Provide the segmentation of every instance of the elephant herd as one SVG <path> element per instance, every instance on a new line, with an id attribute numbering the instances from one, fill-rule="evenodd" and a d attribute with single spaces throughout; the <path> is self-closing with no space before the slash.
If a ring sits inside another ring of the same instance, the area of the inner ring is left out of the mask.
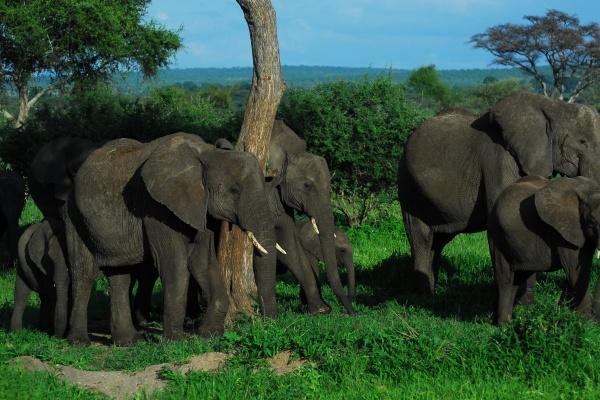
<path id="1" fill-rule="evenodd" d="M 129 344 L 139 339 L 135 324 L 147 321 L 154 281 L 160 276 L 164 297 L 163 329 L 166 339 L 180 339 L 184 334 L 188 286 L 198 285 L 206 302 L 206 309 L 197 333 L 206 337 L 222 334 L 229 301 L 228 294 L 216 257 L 216 248 L 222 221 L 237 224 L 254 243 L 254 269 L 260 307 L 265 316 L 276 317 L 275 286 L 277 266 L 290 270 L 301 285 L 302 297 L 311 313 L 329 313 L 330 309 L 320 294 L 318 260 L 324 261 L 329 284 L 349 315 L 355 313 L 351 303 L 355 290 L 354 269 L 351 246 L 346 235 L 335 228 L 330 197 L 330 174 L 324 159 L 306 151 L 306 143 L 281 121 L 275 121 L 269 151 L 271 176 L 265 177 L 256 158 L 251 154 L 234 150 L 230 142 L 220 139 L 213 146 L 195 135 L 179 132 L 145 143 L 129 139 L 117 139 L 101 145 L 79 138 L 60 138 L 43 145 L 32 162 L 27 182 L 31 196 L 45 217 L 44 221 L 26 228 L 20 235 L 10 231 L 10 246 L 10 255 L 19 258 L 11 330 L 21 329 L 24 307 L 32 289 L 40 294 L 41 308 L 40 327 L 60 337 L 66 336 L 71 343 L 88 343 L 88 302 L 96 279 L 103 274 L 110 284 L 111 331 L 115 344 Z M 3 194 L 10 192 L 18 199 L 14 228 L 18 230 L 18 216 L 23 206 L 22 179 L 14 173 L 4 177 L 21 185 L 14 189 L 2 186 L 2 202 L 11 200 Z M 348 271 L 348 295 L 344 291 L 337 265 L 345 266 Z M 131 289 L 136 281 L 138 288 L 132 308 Z M 307 215 L 307 221 L 296 221 L 295 213 Z"/>
<path id="2" fill-rule="evenodd" d="M 135 327 L 148 319 L 150 296 L 159 276 L 164 291 L 163 326 L 166 339 L 182 338 L 188 288 L 198 285 L 207 305 L 198 333 L 207 337 L 222 334 L 229 298 L 216 255 L 222 220 L 239 225 L 254 243 L 254 271 L 262 315 L 276 317 L 275 284 L 277 270 L 289 270 L 301 285 L 301 296 L 310 313 L 323 314 L 331 311 L 320 294 L 318 262 L 324 262 L 328 283 L 348 314 L 354 314 L 355 274 L 349 237 L 335 227 L 331 203 L 331 180 L 326 160 L 306 151 L 306 143 L 282 121 L 275 121 L 269 148 L 268 176 L 264 175 L 254 155 L 234 150 L 228 140 L 220 139 L 213 145 L 192 134 L 174 133 L 144 144 L 131 139 L 117 139 L 101 145 L 77 138 L 61 138 L 44 145 L 33 160 L 27 182 L 30 193 L 46 219 L 18 233 L 18 216 L 23 206 L 23 184 L 20 176 L 10 173 L 0 176 L 2 224 L 8 231 L 9 255 L 19 259 L 11 330 L 20 329 L 28 295 L 33 289 L 41 294 L 41 328 L 77 343 L 89 343 L 87 310 L 94 282 L 102 273 L 110 283 L 111 331 L 115 344 L 130 344 L 139 338 Z M 537 272 L 563 268 L 568 276 L 566 294 L 575 308 L 585 314 L 593 312 L 589 284 L 593 254 L 600 246 L 600 117 L 592 108 L 524 92 L 517 92 L 502 99 L 486 113 L 477 116 L 460 109 L 448 109 L 422 123 L 409 137 L 399 164 L 398 193 L 413 260 L 417 289 L 433 295 L 442 248 L 458 234 L 487 230 L 498 293 L 497 323 L 510 319 L 514 303 L 531 303 Z M 337 267 L 347 268 L 348 290 L 345 294 Z M 130 290 L 137 281 L 138 289 L 132 306 Z M 295 214 L 304 214 L 308 219 L 296 221 Z"/>

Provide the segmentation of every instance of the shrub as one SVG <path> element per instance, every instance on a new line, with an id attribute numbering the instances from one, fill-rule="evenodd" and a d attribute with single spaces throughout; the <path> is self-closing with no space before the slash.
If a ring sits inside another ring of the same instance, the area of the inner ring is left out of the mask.
<path id="1" fill-rule="evenodd" d="M 393 83 L 389 77 L 382 76 L 372 80 L 367 79 L 357 82 L 340 81 L 322 84 L 310 89 L 290 89 L 280 108 L 280 115 L 295 131 L 306 139 L 309 151 L 326 157 L 332 176 L 332 187 L 335 192 L 336 206 L 345 216 L 350 225 L 359 225 L 376 206 L 381 196 L 390 196 L 396 186 L 397 166 L 398 160 L 409 133 L 427 116 L 426 112 L 415 109 L 405 98 L 402 86 Z"/>
<path id="2" fill-rule="evenodd" d="M 33 157 L 43 144 L 56 137 L 67 136 L 85 137 L 98 142 L 102 142 L 121 137 L 128 137 L 143 141 L 149 141 L 157 137 L 179 131 L 184 131 L 200 135 L 209 143 L 220 137 L 234 138 L 239 129 L 242 119 L 229 108 L 220 108 L 206 95 L 201 91 L 191 93 L 176 87 L 167 87 L 155 89 L 144 97 L 135 97 L 117 93 L 115 89 L 107 85 L 101 85 L 93 88 L 80 88 L 67 95 L 50 98 L 41 105 L 31 120 L 23 130 L 16 131 L 6 125 L 1 134 L 0 159 L 9 164 L 16 170 L 26 172 Z"/>

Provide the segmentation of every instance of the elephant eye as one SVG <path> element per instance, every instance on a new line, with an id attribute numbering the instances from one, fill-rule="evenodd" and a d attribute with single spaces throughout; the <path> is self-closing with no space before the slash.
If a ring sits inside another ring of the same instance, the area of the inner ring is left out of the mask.
<path id="1" fill-rule="evenodd" d="M 310 190 L 312 187 L 312 183 L 310 181 L 306 181 L 305 183 L 304 181 L 304 186 L 305 190 Z"/>
<path id="2" fill-rule="evenodd" d="M 586 144 L 587 146 L 587 141 L 584 139 L 580 139 L 579 142 L 580 144 L 585 146 Z"/>
<path id="3" fill-rule="evenodd" d="M 236 196 L 240 194 L 240 190 L 237 186 L 234 186 L 230 187 L 229 191 L 232 195 Z"/>

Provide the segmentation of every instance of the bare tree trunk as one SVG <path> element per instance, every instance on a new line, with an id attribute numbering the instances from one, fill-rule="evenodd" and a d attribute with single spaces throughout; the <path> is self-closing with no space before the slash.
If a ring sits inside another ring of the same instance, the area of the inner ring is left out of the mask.
<path id="1" fill-rule="evenodd" d="M 256 155 L 262 168 L 266 165 L 271 132 L 279 103 L 285 89 L 285 84 L 281 77 L 280 59 L 276 27 L 276 16 L 270 0 L 236 0 L 242 9 L 249 28 L 253 57 L 253 72 L 252 89 L 246 106 L 243 124 L 235 150 L 251 152 Z M 227 318 L 228 322 L 237 314 L 241 312 L 253 315 L 256 295 L 256 289 L 252 267 L 253 247 L 247 236 L 235 224 L 230 228 L 228 223 L 223 222 L 220 235 L 218 257 L 230 298 L 230 308 Z"/>

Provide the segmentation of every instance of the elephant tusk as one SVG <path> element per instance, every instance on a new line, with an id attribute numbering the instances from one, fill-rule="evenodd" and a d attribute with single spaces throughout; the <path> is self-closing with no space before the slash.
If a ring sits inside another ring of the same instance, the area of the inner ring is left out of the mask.
<path id="1" fill-rule="evenodd" d="M 276 249 L 281 253 L 285 255 L 287 255 L 287 252 L 278 244 L 280 243 L 276 243 Z"/>
<path id="2" fill-rule="evenodd" d="M 316 221 L 314 217 L 311 217 L 311 222 L 314 230 L 317 234 L 318 235 L 320 234 Z"/>
<path id="3" fill-rule="evenodd" d="M 269 253 L 268 252 L 258 241 L 255 236 L 252 232 L 248 232 L 248 236 L 252 242 L 255 247 L 262 253 L 265 255 Z"/>
<path id="4" fill-rule="evenodd" d="M 600 249 L 597 249 L 596 252 L 596 259 L 600 259 Z"/>
<path id="5" fill-rule="evenodd" d="M 334 238 L 337 238 L 337 236 L 335 232 L 334 231 L 334 235 L 333 233 Z"/>

